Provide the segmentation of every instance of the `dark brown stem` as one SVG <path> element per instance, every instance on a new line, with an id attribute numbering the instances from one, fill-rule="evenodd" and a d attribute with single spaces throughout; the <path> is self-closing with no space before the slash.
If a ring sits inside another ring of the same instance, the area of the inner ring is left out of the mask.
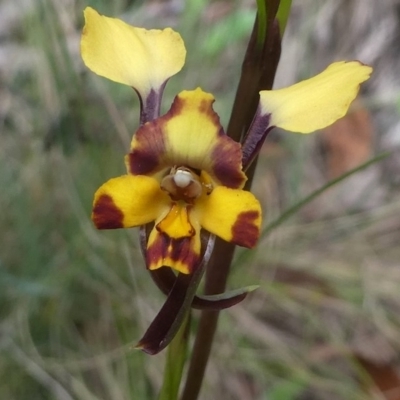
<path id="1" fill-rule="evenodd" d="M 182 400 L 196 400 L 200 391 L 214 336 L 217 326 L 219 311 L 211 311 L 207 310 L 202 312 L 198 328 L 198 332 L 196 337 L 185 387 L 182 396 Z M 223 241 L 217 238 L 212 259 L 206 274 L 206 279 L 205 294 L 211 294 L 222 293 L 225 289 L 230 267 L 234 252 L 235 245 Z"/>
<path id="2" fill-rule="evenodd" d="M 256 111 L 259 99 L 259 90 L 271 89 L 279 60 L 281 39 L 277 22 L 270 12 L 266 35 L 262 46 L 257 39 L 257 19 L 256 19 L 243 63 L 241 75 L 227 132 L 228 135 L 238 141 L 242 140 L 248 130 Z M 200 391 L 218 322 L 219 311 L 206 310 L 202 312 L 194 345 L 187 377 L 181 400 L 197 400 Z M 211 260 L 206 272 L 205 294 L 213 294 L 222 293 L 225 289 L 235 248 L 233 244 L 222 241 L 217 238 Z M 257 160 L 256 158 L 247 172 L 248 179 L 246 189 L 250 188 L 256 166 Z M 274 0 L 273 3 L 279 5 L 279 1 Z"/>

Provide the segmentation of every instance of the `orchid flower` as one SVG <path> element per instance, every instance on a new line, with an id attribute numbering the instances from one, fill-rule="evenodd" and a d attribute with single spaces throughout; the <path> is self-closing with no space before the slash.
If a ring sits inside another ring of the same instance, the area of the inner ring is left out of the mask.
<path id="1" fill-rule="evenodd" d="M 254 247 L 260 234 L 261 207 L 254 195 L 242 190 L 246 177 L 242 170 L 242 154 L 240 145 L 224 134 L 217 115 L 212 108 L 213 96 L 199 89 L 182 92 L 177 96 L 169 112 L 163 116 L 145 124 L 136 132 L 131 145 L 131 150 L 126 159 L 128 174 L 108 181 L 96 192 L 92 217 L 97 229 L 141 226 L 151 222 L 155 223 L 148 240 L 146 256 L 147 267 L 151 270 L 166 266 L 186 274 L 191 273 L 200 261 L 200 234 L 201 228 L 226 240 L 245 247 Z"/>
<path id="2" fill-rule="evenodd" d="M 314 77 L 287 88 L 260 92 L 260 101 L 252 124 L 241 145 L 227 136 L 213 107 L 214 96 L 199 89 L 183 91 L 176 96 L 170 109 L 165 115 L 160 116 L 160 107 L 163 91 L 168 79 L 181 70 L 184 64 L 186 52 L 182 38 L 170 28 L 162 30 L 148 30 L 131 26 L 120 20 L 99 15 L 96 11 L 88 7 L 84 11 L 86 21 L 81 42 L 81 54 L 86 66 L 97 74 L 119 83 L 131 86 L 139 96 L 141 111 L 140 126 L 133 137 L 130 150 L 125 159 L 128 174 L 111 179 L 99 188 L 94 197 L 92 218 L 97 229 L 130 228 L 144 226 L 149 227 L 144 250 L 147 268 L 151 271 L 168 268 L 176 271 L 177 276 L 192 275 L 203 265 L 205 251 L 201 238 L 202 232 L 207 232 L 231 243 L 250 248 L 255 246 L 260 235 L 261 219 L 261 205 L 252 193 L 243 190 L 246 179 L 245 170 L 256 156 L 268 133 L 274 127 L 300 133 L 308 133 L 325 127 L 344 116 L 359 90 L 360 84 L 369 78 L 372 68 L 357 61 L 332 63 L 325 71 Z M 152 350 L 159 351 L 161 345 Z"/>

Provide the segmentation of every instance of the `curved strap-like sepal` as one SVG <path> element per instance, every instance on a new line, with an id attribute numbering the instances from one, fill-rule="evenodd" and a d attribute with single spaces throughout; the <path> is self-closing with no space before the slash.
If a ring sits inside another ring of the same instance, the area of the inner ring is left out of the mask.
<path id="1" fill-rule="evenodd" d="M 206 310 L 220 310 L 229 308 L 243 301 L 248 296 L 246 295 L 259 287 L 258 285 L 253 285 L 215 295 L 195 295 L 193 299 L 191 307 L 195 309 Z M 150 271 L 151 277 L 158 287 L 164 294 L 168 295 L 171 291 L 176 281 L 177 277 L 170 268 L 165 267 L 152 271 Z"/>
<path id="2" fill-rule="evenodd" d="M 207 242 L 202 260 L 199 265 L 192 274 L 185 274 L 179 273 L 165 303 L 142 338 L 135 347 L 149 354 L 153 355 L 158 353 L 168 345 L 174 337 L 183 322 L 186 315 L 189 311 L 198 286 L 210 259 L 214 246 L 215 236 L 210 235 Z"/>
<path id="3" fill-rule="evenodd" d="M 247 294 L 257 289 L 260 285 L 253 285 L 233 290 L 228 291 L 221 294 L 213 295 L 196 295 L 192 303 L 192 307 L 197 309 L 206 310 L 220 310 L 229 308 L 239 303 L 244 300 L 247 296 Z"/>

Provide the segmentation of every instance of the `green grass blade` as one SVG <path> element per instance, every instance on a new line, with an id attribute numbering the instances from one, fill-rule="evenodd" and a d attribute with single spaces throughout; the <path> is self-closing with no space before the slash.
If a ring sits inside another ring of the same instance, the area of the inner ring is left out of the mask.
<path id="1" fill-rule="evenodd" d="M 267 225 L 261 233 L 261 237 L 264 237 L 270 233 L 274 229 L 280 225 L 298 211 L 304 206 L 316 198 L 324 192 L 330 188 L 343 181 L 349 177 L 370 166 L 380 161 L 389 156 L 390 152 L 385 152 L 375 157 L 363 164 L 351 170 L 337 178 L 329 182 L 306 197 L 296 203 L 284 212 L 276 219 Z"/>
<path id="2" fill-rule="evenodd" d="M 174 400 L 178 398 L 180 384 L 187 354 L 190 326 L 190 312 L 189 312 L 184 322 L 181 326 L 177 334 L 167 348 L 167 355 L 162 388 L 158 400 Z"/>
<path id="3" fill-rule="evenodd" d="M 289 17 L 292 1 L 293 0 L 281 0 L 279 8 L 277 14 L 277 18 L 279 22 L 280 32 L 282 38 L 286 27 L 287 21 Z"/>
<path id="4" fill-rule="evenodd" d="M 264 41 L 265 35 L 266 37 L 267 23 L 267 12 L 265 0 L 257 0 L 258 23 L 258 28 L 257 41 L 259 45 L 262 45 Z"/>

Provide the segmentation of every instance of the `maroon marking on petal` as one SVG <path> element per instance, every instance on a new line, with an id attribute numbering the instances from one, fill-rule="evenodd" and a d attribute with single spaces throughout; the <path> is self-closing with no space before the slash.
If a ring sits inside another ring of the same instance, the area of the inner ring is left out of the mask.
<path id="1" fill-rule="evenodd" d="M 123 227 L 123 220 L 124 216 L 121 210 L 117 207 L 113 201 L 112 197 L 104 194 L 105 195 L 100 196 L 94 205 L 92 213 L 92 219 L 95 225 L 99 229 L 114 229 Z"/>
<path id="2" fill-rule="evenodd" d="M 134 148 L 128 155 L 128 163 L 130 172 L 134 175 L 143 175 L 155 172 L 161 168 L 161 161 L 162 157 L 165 152 L 165 148 L 164 135 L 162 129 L 163 123 L 161 119 L 157 119 L 157 120 L 147 123 L 140 128 L 136 133 Z"/>
<path id="3" fill-rule="evenodd" d="M 200 102 L 200 103 L 198 108 L 199 112 L 204 114 L 207 116 L 208 120 L 212 121 L 218 131 L 218 136 L 224 136 L 225 134 L 220 122 L 220 118 L 219 116 L 214 110 L 212 106 L 214 102 L 214 100 L 210 101 L 205 99 Z"/>
<path id="4" fill-rule="evenodd" d="M 159 233 L 153 243 L 147 248 L 146 255 L 146 262 L 147 266 L 151 265 L 152 264 L 157 264 L 161 259 L 165 258 L 166 255 L 168 250 L 168 236 L 164 234 L 160 233 Z"/>
<path id="5" fill-rule="evenodd" d="M 168 250 L 168 236 L 165 235 L 161 233 L 159 233 L 154 241 L 147 249 L 147 259 L 149 264 L 158 262 L 161 259 L 165 258 L 166 255 Z"/>
<path id="6" fill-rule="evenodd" d="M 165 154 L 165 138 L 163 130 L 166 123 L 171 119 L 182 112 L 186 102 L 177 96 L 176 96 L 169 111 L 163 116 L 145 124 L 136 132 L 135 137 L 134 147 L 128 155 L 128 159 L 129 171 L 134 175 L 142 175 L 155 173 L 164 167 L 162 158 Z"/>
<path id="7" fill-rule="evenodd" d="M 182 113 L 182 109 L 183 109 L 185 105 L 185 101 L 177 95 L 174 99 L 174 100 L 169 111 L 167 112 L 163 118 L 167 118 L 165 119 L 168 120 L 172 118 L 172 117 Z"/>
<path id="8" fill-rule="evenodd" d="M 229 188 L 239 188 L 245 183 L 246 178 L 241 169 L 242 153 L 240 144 L 236 143 L 228 136 L 218 138 L 220 142 L 214 149 L 211 157 L 214 161 L 212 169 L 213 175 L 225 186 Z"/>
<path id="9" fill-rule="evenodd" d="M 238 218 L 232 228 L 232 242 L 236 244 L 244 247 L 251 248 L 255 246 L 259 237 L 259 229 L 255 223 L 255 222 L 259 217 L 260 215 L 258 211 L 247 211 L 239 214 Z"/>
<path id="10" fill-rule="evenodd" d="M 192 272 L 192 268 L 197 264 L 199 260 L 199 256 L 192 250 L 191 241 L 192 243 L 192 238 L 183 238 L 179 239 L 171 239 L 170 243 L 171 247 L 170 256 L 172 260 L 176 261 L 180 261 L 184 263 L 189 266 L 189 271 Z"/>

